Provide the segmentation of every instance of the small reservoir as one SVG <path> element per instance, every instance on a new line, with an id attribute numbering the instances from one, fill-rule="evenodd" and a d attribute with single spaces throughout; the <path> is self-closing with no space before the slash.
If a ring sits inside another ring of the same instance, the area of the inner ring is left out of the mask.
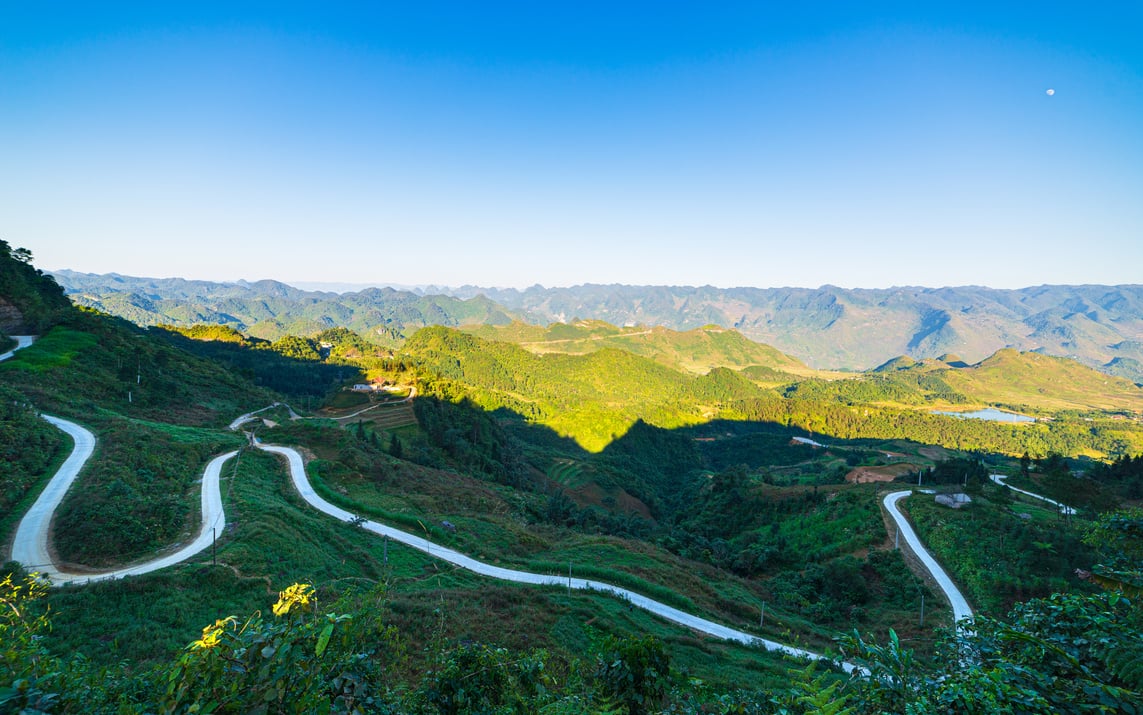
<path id="1" fill-rule="evenodd" d="M 1019 423 L 1028 423 L 1035 422 L 1035 418 L 1030 417 L 1023 415 L 1004 411 L 993 408 L 986 408 L 980 410 L 969 412 L 933 411 L 934 414 L 939 414 L 952 416 L 961 418 L 978 419 L 998 422 Z"/>

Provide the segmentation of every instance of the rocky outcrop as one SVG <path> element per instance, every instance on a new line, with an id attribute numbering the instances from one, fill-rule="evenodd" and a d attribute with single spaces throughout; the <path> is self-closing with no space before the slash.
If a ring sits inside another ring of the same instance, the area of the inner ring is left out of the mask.
<path id="1" fill-rule="evenodd" d="M 30 332 L 25 322 L 23 313 L 14 305 L 3 297 L 0 297 L 0 333 L 12 335 L 26 334 Z"/>

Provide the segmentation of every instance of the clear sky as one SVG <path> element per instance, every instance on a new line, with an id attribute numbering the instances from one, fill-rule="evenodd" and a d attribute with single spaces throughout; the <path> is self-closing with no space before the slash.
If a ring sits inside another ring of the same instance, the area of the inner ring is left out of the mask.
<path id="1" fill-rule="evenodd" d="M 0 238 L 32 250 L 40 268 L 210 279 L 506 286 L 594 283 L 855 287 L 1143 283 L 1143 3 L 948 2 L 734 3 L 288 3 L 3 3 L 0 7 Z"/>

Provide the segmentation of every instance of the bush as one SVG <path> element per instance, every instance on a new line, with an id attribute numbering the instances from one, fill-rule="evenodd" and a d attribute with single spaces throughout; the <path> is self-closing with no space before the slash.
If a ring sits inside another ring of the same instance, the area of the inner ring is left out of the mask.
<path id="1" fill-rule="evenodd" d="M 639 638 L 623 638 L 609 637 L 604 643 L 602 650 L 598 656 L 595 671 L 596 684 L 602 699 L 614 701 L 624 706 L 630 715 L 658 712 L 666 694 L 669 669 L 669 657 L 661 641 L 653 636 L 646 636 Z"/>

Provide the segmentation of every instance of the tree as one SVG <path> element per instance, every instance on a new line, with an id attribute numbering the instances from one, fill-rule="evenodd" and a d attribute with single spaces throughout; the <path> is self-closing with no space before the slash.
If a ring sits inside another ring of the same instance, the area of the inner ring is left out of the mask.
<path id="1" fill-rule="evenodd" d="M 1097 522 L 1090 527 L 1083 539 L 1085 543 L 1099 550 L 1102 562 L 1092 568 L 1090 572 L 1082 571 L 1078 572 L 1080 576 L 1095 583 L 1106 590 L 1137 598 L 1143 597 L 1143 509 L 1131 508 L 1102 515 Z"/>

